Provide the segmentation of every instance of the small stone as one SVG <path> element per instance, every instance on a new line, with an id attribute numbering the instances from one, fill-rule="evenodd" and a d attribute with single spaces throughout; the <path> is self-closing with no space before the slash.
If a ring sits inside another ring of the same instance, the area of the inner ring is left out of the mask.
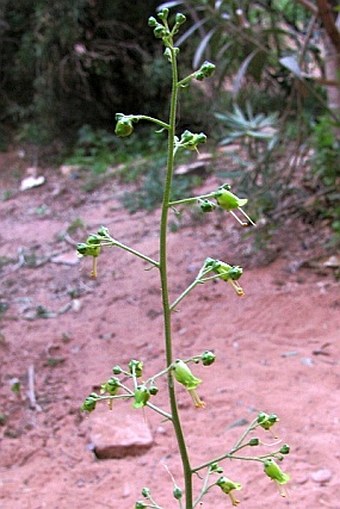
<path id="1" fill-rule="evenodd" d="M 90 436 L 90 440 L 94 447 L 94 452 L 97 458 L 102 459 L 116 458 L 117 459 L 129 456 L 138 456 L 143 454 L 153 446 L 153 439 L 150 428 L 144 420 L 142 412 L 123 409 L 118 407 L 119 402 L 114 402 L 112 412 L 103 404 L 101 409 L 99 404 L 95 411 L 89 417 L 91 427 Z"/>
<path id="2" fill-rule="evenodd" d="M 79 312 L 81 310 L 82 306 L 82 301 L 79 299 L 73 299 L 72 302 L 72 310 L 75 312 Z"/>
<path id="3" fill-rule="evenodd" d="M 164 435 L 168 434 L 167 433 L 167 429 L 166 428 L 162 426 L 158 426 L 156 429 L 157 434 Z"/>
<path id="4" fill-rule="evenodd" d="M 311 477 L 314 482 L 320 483 L 322 484 L 330 481 L 332 477 L 332 473 L 329 469 L 325 468 L 321 468 L 321 469 L 315 471 L 311 473 Z"/>
<path id="5" fill-rule="evenodd" d="M 41 176 L 37 177 L 30 176 L 25 178 L 21 181 L 20 188 L 21 191 L 25 191 L 35 187 L 41 186 L 45 181 L 45 177 Z"/>
<path id="6" fill-rule="evenodd" d="M 304 357 L 302 358 L 301 359 L 301 364 L 303 364 L 305 366 L 312 367 L 314 364 L 313 359 L 309 357 Z"/>

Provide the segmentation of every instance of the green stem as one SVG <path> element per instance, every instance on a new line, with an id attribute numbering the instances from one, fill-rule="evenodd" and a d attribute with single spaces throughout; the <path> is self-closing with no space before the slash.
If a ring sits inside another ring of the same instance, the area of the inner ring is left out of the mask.
<path id="1" fill-rule="evenodd" d="M 134 396 L 134 392 L 128 387 L 121 383 L 120 382 L 120 387 L 124 389 L 128 394 L 129 395 L 119 395 L 101 396 L 101 400 L 110 400 L 126 398 L 131 398 Z M 153 404 L 147 401 L 146 406 L 147 406 L 155 411 L 167 419 L 171 421 L 173 419 L 172 418 L 171 414 L 165 411 Z"/>
<path id="2" fill-rule="evenodd" d="M 209 468 L 207 472 L 199 495 L 195 501 L 193 507 L 195 508 L 200 502 L 208 491 L 212 485 L 208 486 L 209 479 L 210 475 L 210 470 Z"/>
<path id="3" fill-rule="evenodd" d="M 203 266 L 194 281 L 183 291 L 170 306 L 170 310 L 173 311 L 182 300 L 199 284 L 204 284 L 204 282 L 202 278 L 205 274 L 211 271 L 211 269 L 205 269 L 205 266 Z"/>
<path id="4" fill-rule="evenodd" d="M 102 247 L 103 246 L 114 247 L 118 247 L 142 259 L 155 266 L 155 267 L 159 267 L 159 262 L 158 262 L 138 251 L 112 238 L 111 241 L 105 242 L 101 242 Z"/>
<path id="5" fill-rule="evenodd" d="M 178 74 L 176 56 L 176 52 L 173 47 L 170 47 L 171 54 L 172 74 L 172 87 L 169 119 L 168 140 L 168 151 L 167 168 L 164 188 L 160 227 L 160 259 L 159 266 L 161 282 L 163 311 L 164 317 L 164 329 L 165 341 L 166 361 L 167 367 L 170 367 L 173 361 L 171 323 L 171 312 L 169 299 L 167 265 L 167 235 L 169 204 L 170 200 L 174 165 L 174 146 L 178 91 L 177 85 L 178 79 Z M 170 369 L 168 375 L 168 390 L 173 424 L 181 458 L 183 468 L 185 488 L 185 509 L 192 509 L 193 505 L 192 486 L 192 478 L 191 467 L 178 411 L 174 386 L 174 382 Z"/>
<path id="6" fill-rule="evenodd" d="M 216 192 L 213 192 L 206 194 L 188 198 L 172 201 L 169 204 L 170 207 L 178 205 L 186 204 L 190 204 L 195 202 L 199 200 L 200 199 L 205 199 L 214 198 L 216 194 Z"/>
<path id="7" fill-rule="evenodd" d="M 219 462 L 226 459 L 232 459 L 248 461 L 255 461 L 263 463 L 263 457 L 247 456 L 236 456 L 233 454 L 229 452 L 215 458 L 196 467 L 192 469 L 192 473 L 194 473 L 198 472 L 198 471 L 210 466 L 212 463 Z M 272 454 L 271 453 L 268 457 L 272 456 Z"/>
<path id="8" fill-rule="evenodd" d="M 151 117 L 146 115 L 133 115 L 133 118 L 137 120 L 137 121 L 142 120 L 148 121 L 152 123 L 154 123 L 164 129 L 169 130 L 170 126 L 166 123 L 156 118 Z"/>
<path id="9" fill-rule="evenodd" d="M 258 427 L 257 418 L 255 418 L 248 426 L 237 441 L 232 449 L 232 452 L 237 451 L 249 433 Z"/>

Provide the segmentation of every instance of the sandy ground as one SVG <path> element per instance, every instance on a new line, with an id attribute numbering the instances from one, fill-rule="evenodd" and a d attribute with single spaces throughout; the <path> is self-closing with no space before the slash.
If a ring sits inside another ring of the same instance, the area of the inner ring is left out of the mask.
<path id="1" fill-rule="evenodd" d="M 171 426 L 154 412 L 133 410 L 130 403 L 117 402 L 111 412 L 103 407 L 99 410 L 104 426 L 119 427 L 122 415 L 141 421 L 151 429 L 154 443 L 149 451 L 137 457 L 128 456 L 121 459 L 97 460 L 91 448 L 92 415 L 85 416 L 78 410 L 84 397 L 109 376 L 114 364 L 126 365 L 132 357 L 144 360 L 146 377 L 164 367 L 158 270 L 145 271 L 145 263 L 117 249 L 108 250 L 100 258 L 98 279 L 90 280 L 90 260 L 77 261 L 71 241 L 80 241 L 102 224 L 109 228 L 113 236 L 150 256 L 158 257 L 157 228 L 159 213 L 129 215 L 119 204 L 117 182 L 109 182 L 91 193 L 82 192 L 81 181 L 61 176 L 57 171 L 43 170 L 47 182 L 43 186 L 20 193 L 17 189 L 24 174 L 9 154 L 1 159 L 1 190 L 4 198 L 0 203 L 1 224 L 0 239 L 1 272 L 0 401 L 0 509 L 68 509 L 133 508 L 143 486 L 148 486 L 161 506 L 167 509 L 179 507 L 171 495 L 171 482 L 165 464 L 181 486 L 181 471 Z M 291 475 L 287 498 L 280 497 L 274 483 L 267 478 L 258 463 L 232 461 L 224 462 L 225 474 L 244 486 L 237 494 L 244 509 L 293 507 L 297 509 L 340 508 L 338 495 L 340 487 L 339 388 L 340 293 L 332 269 L 313 270 L 305 268 L 304 260 L 312 256 L 311 238 L 318 239 L 312 228 L 301 238 L 294 233 L 279 235 L 276 260 L 265 266 L 257 264 L 264 256 L 251 247 L 230 217 L 217 216 L 210 221 L 199 222 L 188 218 L 182 228 L 169 236 L 170 287 L 173 299 L 192 281 L 204 258 L 208 256 L 243 265 L 245 272 L 241 280 L 247 296 L 239 299 L 228 284 L 222 282 L 206 284 L 197 288 L 180 305 L 173 321 L 175 357 L 186 358 L 209 348 L 215 351 L 218 361 L 211 367 L 195 366 L 195 374 L 203 380 L 199 393 L 206 403 L 206 409 L 194 409 L 187 394 L 180 386 L 177 391 L 182 420 L 193 466 L 227 451 L 259 411 L 274 412 L 281 418 L 275 433 L 292 448 L 281 467 Z M 204 500 L 202 508 L 221 509 L 231 506 L 228 497 L 215 487 Z M 27 395 L 29 375 L 33 369 L 36 409 Z M 154 402 L 167 409 L 165 385 L 160 384 L 160 391 Z M 10 388 L 16 380 L 20 382 L 20 394 L 15 394 Z M 76 220 L 84 226 L 64 235 Z M 260 437 L 269 444 L 274 439 L 264 432 Z M 60 255 L 64 263 L 56 263 Z"/>

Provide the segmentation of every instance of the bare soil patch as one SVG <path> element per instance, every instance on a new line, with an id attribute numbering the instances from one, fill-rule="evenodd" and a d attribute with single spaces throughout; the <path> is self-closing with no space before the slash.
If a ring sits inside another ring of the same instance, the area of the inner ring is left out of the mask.
<path id="1" fill-rule="evenodd" d="M 99 461 L 93 454 L 90 437 L 93 416 L 81 415 L 79 408 L 85 396 L 99 383 L 110 376 L 113 364 L 125 364 L 132 358 L 143 359 L 147 377 L 163 366 L 162 322 L 157 270 L 146 271 L 143 262 L 117 249 L 105 252 L 100 258 L 98 280 L 89 279 L 90 261 L 75 259 L 73 242 L 81 241 L 103 223 L 114 236 L 150 256 L 157 256 L 157 226 L 160 212 L 128 214 L 119 203 L 120 190 L 115 182 L 108 182 L 90 193 L 83 192 L 81 179 L 61 176 L 56 170 L 42 170 L 47 182 L 43 186 L 23 192 L 18 191 L 24 170 L 14 153 L 1 155 L 0 168 L 1 191 L 7 193 L 0 203 L 1 225 L 0 239 L 1 279 L 0 391 L 2 424 L 0 428 L 0 508 L 5 509 L 70 509 L 131 508 L 139 497 L 141 488 L 148 485 L 159 503 L 168 509 L 177 506 L 171 495 L 171 482 L 163 464 L 180 480 L 180 471 L 173 434 L 169 426 L 156 414 L 134 411 L 129 404 L 115 404 L 112 411 L 101 409 L 104 427 L 118 426 L 121 413 L 145 421 L 151 430 L 154 443 L 149 451 L 139 456 Z M 258 252 L 228 216 L 217 216 L 202 223 L 187 215 L 182 228 L 169 236 L 171 291 L 174 298 L 192 281 L 204 258 L 210 256 L 244 266 L 245 272 L 242 281 L 247 297 L 238 299 L 230 286 L 221 282 L 198 287 L 180 306 L 173 323 L 176 356 L 184 358 L 213 347 L 218 361 L 210 368 L 197 367 L 197 375 L 203 379 L 200 394 L 206 402 L 206 410 L 194 410 L 185 391 L 178 391 L 182 417 L 193 464 L 201 463 L 229 447 L 258 411 L 274 412 L 281 416 L 277 434 L 292 447 L 283 467 L 292 476 L 287 499 L 281 498 L 274 485 L 256 464 L 230 462 L 225 464 L 225 474 L 243 484 L 240 494 L 241 508 L 258 509 L 265 507 L 326 508 L 339 509 L 340 469 L 339 428 L 340 376 L 339 367 L 340 293 L 332 270 L 319 263 L 316 271 L 305 266 L 323 251 L 319 232 L 311 225 L 290 224 L 279 230 L 266 252 Z M 221 509 L 229 506 L 229 499 L 216 489 L 207 496 L 202 507 Z M 34 373 L 35 408 L 27 394 L 31 369 Z M 21 384 L 20 394 L 13 393 L 10 388 L 16 378 Z M 166 404 L 165 388 L 161 387 L 157 401 Z"/>

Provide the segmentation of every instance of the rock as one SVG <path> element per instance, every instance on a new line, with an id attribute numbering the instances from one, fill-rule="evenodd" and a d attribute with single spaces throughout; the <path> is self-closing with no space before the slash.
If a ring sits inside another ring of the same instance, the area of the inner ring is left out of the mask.
<path id="1" fill-rule="evenodd" d="M 175 172 L 176 175 L 180 175 L 197 174 L 201 175 L 207 172 L 207 163 L 204 161 L 196 161 L 191 163 L 178 166 Z"/>
<path id="2" fill-rule="evenodd" d="M 28 190 L 34 187 L 41 186 L 45 181 L 45 177 L 43 176 L 36 177 L 30 176 L 31 177 L 27 177 L 22 180 L 20 186 L 20 190 L 23 191 Z"/>
<path id="3" fill-rule="evenodd" d="M 311 473 L 311 477 L 314 482 L 320 483 L 322 484 L 330 481 L 332 477 L 332 473 L 329 469 L 325 468 L 321 468 L 321 469 L 315 471 Z"/>
<path id="4" fill-rule="evenodd" d="M 112 412 L 103 404 L 101 409 L 99 406 L 89 417 L 91 427 L 90 438 L 95 455 L 100 459 L 121 458 L 128 456 L 138 456 L 143 454 L 153 446 L 153 439 L 151 431 L 144 418 L 143 413 L 137 410 L 133 414 L 133 409 L 123 410 L 117 406 L 119 402 L 114 404 Z"/>

